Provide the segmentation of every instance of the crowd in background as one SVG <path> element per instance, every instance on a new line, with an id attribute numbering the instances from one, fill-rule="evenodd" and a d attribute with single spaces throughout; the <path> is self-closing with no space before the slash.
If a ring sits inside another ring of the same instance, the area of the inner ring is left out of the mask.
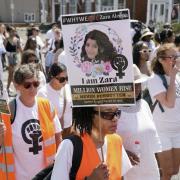
<path id="1" fill-rule="evenodd" d="M 13 113 L 11 107 L 11 114 L 16 114 L 13 118 L 2 116 L 2 120 L 11 121 L 7 123 L 0 122 L 0 165 L 0 175 L 5 178 L 7 174 L 3 172 L 4 164 L 10 165 L 15 164 L 15 170 L 9 169 L 9 177 L 21 180 L 33 178 L 37 173 L 52 163 L 56 154 L 54 169 L 52 173 L 52 179 L 68 179 L 73 165 L 73 145 L 70 139 L 64 139 L 72 134 L 78 135 L 82 139 L 83 145 L 83 153 L 81 163 L 76 175 L 77 179 L 99 180 L 104 179 L 119 179 L 123 176 L 124 180 L 170 180 L 172 176 L 178 174 L 180 163 L 180 118 L 179 114 L 180 104 L 180 35 L 174 33 L 172 26 L 166 23 L 162 28 L 160 32 L 154 32 L 147 28 L 133 34 L 132 41 L 132 49 L 135 96 L 136 105 L 128 107 L 119 107 L 115 106 L 107 107 L 80 107 L 72 108 L 72 100 L 70 88 L 68 81 L 67 60 L 63 44 L 63 39 L 59 25 L 54 23 L 51 29 L 47 31 L 45 41 L 43 41 L 39 35 L 40 31 L 38 27 L 34 25 L 30 25 L 27 30 L 27 40 L 24 45 L 21 38 L 18 34 L 15 27 L 0 24 L 0 98 L 8 101 L 10 107 L 14 105 L 15 109 Z M 13 164 L 8 158 L 6 163 L 2 159 L 4 151 L 8 152 L 9 148 L 3 151 L 2 145 L 14 148 L 11 154 L 14 159 Z M 84 48 L 87 52 L 91 47 L 98 51 L 98 44 L 92 35 L 85 43 Z M 7 87 L 3 82 L 3 71 L 8 70 L 8 74 Z M 137 151 L 137 146 L 140 146 L 140 156 Z M 3 141 L 4 135 L 8 133 L 8 136 Z M 16 91 L 10 90 L 13 85 Z M 28 144 L 33 144 L 30 149 Z M 15 97 L 10 102 L 10 98 Z M 100 157 L 103 153 L 105 157 Z M 11 174 L 12 170 L 16 174 Z M 100 163 L 105 160 L 106 163 Z M 115 131 L 118 135 L 114 135 Z"/>

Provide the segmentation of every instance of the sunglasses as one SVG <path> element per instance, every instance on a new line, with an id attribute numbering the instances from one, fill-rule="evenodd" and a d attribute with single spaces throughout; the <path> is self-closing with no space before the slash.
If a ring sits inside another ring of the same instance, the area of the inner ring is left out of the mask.
<path id="1" fill-rule="evenodd" d="M 161 56 L 160 58 L 164 59 L 168 59 L 175 60 L 179 58 L 180 56 L 178 55 L 174 55 L 172 56 Z"/>
<path id="2" fill-rule="evenodd" d="M 23 85 L 24 88 L 27 89 L 31 88 L 33 86 L 35 88 L 37 88 L 40 84 L 40 82 L 38 81 L 35 81 L 31 82 L 24 82 Z"/>
<path id="3" fill-rule="evenodd" d="M 56 77 L 57 80 L 61 83 L 66 82 L 64 81 L 68 81 L 68 76 L 66 77 Z"/>
<path id="4" fill-rule="evenodd" d="M 113 119 L 115 116 L 119 119 L 121 115 L 121 110 L 118 110 L 114 112 L 100 112 L 100 117 L 107 120 L 113 120 Z M 94 111 L 95 114 L 99 114 L 99 111 Z"/>
<path id="5" fill-rule="evenodd" d="M 145 53 L 151 53 L 153 51 L 150 49 L 144 49 L 138 52 Z"/>

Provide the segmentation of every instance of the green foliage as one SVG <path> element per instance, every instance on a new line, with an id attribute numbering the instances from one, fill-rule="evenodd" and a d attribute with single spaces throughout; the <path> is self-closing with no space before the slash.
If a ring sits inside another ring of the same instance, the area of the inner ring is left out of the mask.
<path id="1" fill-rule="evenodd" d="M 174 32 L 176 33 L 174 34 L 180 34 L 180 23 L 175 23 L 173 24 L 172 24 Z"/>

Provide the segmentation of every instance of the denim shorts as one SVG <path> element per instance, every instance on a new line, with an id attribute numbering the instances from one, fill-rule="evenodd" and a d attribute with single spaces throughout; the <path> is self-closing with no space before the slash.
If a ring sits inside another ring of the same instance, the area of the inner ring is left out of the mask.
<path id="1" fill-rule="evenodd" d="M 15 66 L 15 64 L 16 66 L 18 62 L 17 61 L 17 53 L 8 53 L 7 56 L 9 65 Z"/>

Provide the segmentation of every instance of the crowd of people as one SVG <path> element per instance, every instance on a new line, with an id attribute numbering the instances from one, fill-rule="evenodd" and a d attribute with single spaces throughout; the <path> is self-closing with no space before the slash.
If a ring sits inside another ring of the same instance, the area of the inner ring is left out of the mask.
<path id="1" fill-rule="evenodd" d="M 35 175 L 54 163 L 51 176 L 52 180 L 60 179 L 65 180 L 72 179 L 83 180 L 171 180 L 172 176 L 178 174 L 180 165 L 180 117 L 178 113 L 180 108 L 180 36 L 175 34 L 171 25 L 165 25 L 160 32 L 151 32 L 148 28 L 143 30 L 138 40 L 132 44 L 133 69 L 134 75 L 135 105 L 129 106 L 118 106 L 72 107 L 72 100 L 70 86 L 68 82 L 67 59 L 63 44 L 63 39 L 60 28 L 56 22 L 47 33 L 45 41 L 40 38 L 38 26 L 30 25 L 27 31 L 27 42 L 23 45 L 21 37 L 17 34 L 16 27 L 0 24 L 0 98 L 7 101 L 10 111 L 10 115 L 1 113 L 0 120 L 0 179 L 27 180 L 39 177 Z M 80 57 L 82 65 L 85 61 L 97 64 L 104 56 L 104 63 L 110 62 L 118 53 L 109 40 L 107 35 L 97 29 L 86 34 Z M 3 73 L 6 69 L 8 73 L 7 88 L 3 82 Z M 11 86 L 15 88 L 15 92 L 11 91 Z M 75 145 L 79 140 L 81 145 Z"/>

